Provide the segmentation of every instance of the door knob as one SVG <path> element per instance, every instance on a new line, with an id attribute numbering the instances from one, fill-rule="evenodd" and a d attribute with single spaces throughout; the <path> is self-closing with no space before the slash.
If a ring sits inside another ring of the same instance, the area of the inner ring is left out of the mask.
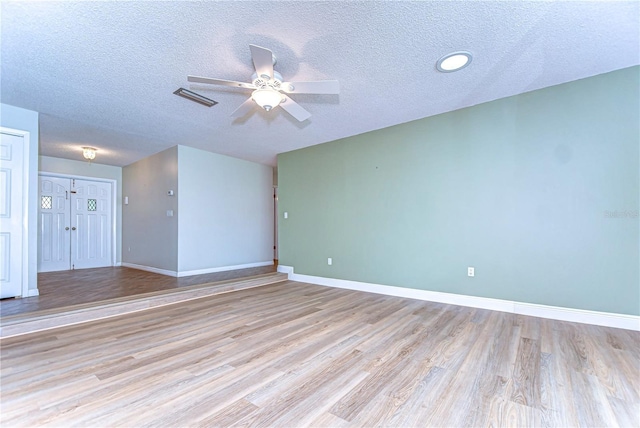
<path id="1" fill-rule="evenodd" d="M 72 227 L 72 231 L 73 229 L 75 232 L 76 228 L 77 227 Z"/>
<path id="2" fill-rule="evenodd" d="M 65 227 L 65 230 L 68 231 L 69 229 L 69 227 Z"/>

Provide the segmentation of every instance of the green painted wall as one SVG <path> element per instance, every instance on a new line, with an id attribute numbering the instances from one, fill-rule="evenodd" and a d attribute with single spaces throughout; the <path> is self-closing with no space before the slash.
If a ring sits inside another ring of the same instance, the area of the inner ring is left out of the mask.
<path id="1" fill-rule="evenodd" d="M 640 143 L 639 66 L 480 105 L 279 155 L 278 159 L 280 264 L 293 266 L 296 273 L 429 290 L 623 314 L 640 315 L 639 147 Z M 476 278 L 466 277 L 467 266 L 476 267 Z M 333 266 L 327 266 L 327 257 L 333 257 Z"/>

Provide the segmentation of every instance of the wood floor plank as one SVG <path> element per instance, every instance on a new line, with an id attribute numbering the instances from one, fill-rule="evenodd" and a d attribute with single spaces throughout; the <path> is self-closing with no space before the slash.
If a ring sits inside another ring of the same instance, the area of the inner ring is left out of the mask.
<path id="1" fill-rule="evenodd" d="M 353 345 L 362 340 L 361 336 L 353 335 L 316 354 L 310 359 L 291 364 L 290 369 L 281 376 L 268 384 L 249 394 L 245 398 L 258 406 L 262 408 L 268 407 L 269 403 L 275 399 L 279 400 L 282 396 L 291 390 L 297 388 L 313 371 L 332 363 L 340 356 L 353 350 Z"/>
<path id="2" fill-rule="evenodd" d="M 349 426 L 349 422 L 339 418 L 329 413 L 323 413 L 309 424 L 309 426 L 314 427 L 320 427 L 343 428 Z"/>
<path id="3" fill-rule="evenodd" d="M 427 371 L 424 376 L 413 376 L 414 385 L 409 390 L 406 399 L 399 405 L 394 414 L 383 423 L 384 426 L 411 427 L 424 426 L 425 409 L 432 409 L 432 405 L 438 397 L 444 394 L 454 373 L 453 371 L 448 370 L 435 366 L 427 366 L 422 368 L 422 372 Z"/>
<path id="4" fill-rule="evenodd" d="M 555 327 L 549 330 L 551 336 L 547 338 L 550 343 L 548 347 L 549 353 L 541 353 L 541 400 L 540 407 L 542 420 L 545 426 L 579 426 L 578 407 L 574 404 L 567 407 L 566 402 L 573 402 L 574 386 L 571 379 L 573 368 L 569 367 L 563 353 L 564 341 L 563 330 L 557 322 L 551 322 Z"/>
<path id="5" fill-rule="evenodd" d="M 242 426 L 239 422 L 257 410 L 259 408 L 245 399 L 240 399 L 235 402 L 215 413 L 198 421 L 196 426 L 207 427 L 221 427 Z"/>
<path id="6" fill-rule="evenodd" d="M 536 427 L 541 425 L 541 416 L 539 410 L 511 401 L 500 398 L 497 398 L 491 401 L 488 426 L 497 427 Z"/>
<path id="7" fill-rule="evenodd" d="M 615 397 L 608 397 L 609 403 L 617 421 L 618 426 L 623 427 L 640 427 L 640 403 L 635 402 L 633 403 L 626 402 Z"/>
<path id="8" fill-rule="evenodd" d="M 324 364 L 309 368 L 304 376 L 304 380 L 261 406 L 261 409 L 252 422 L 251 426 L 276 426 L 288 419 L 290 423 L 295 423 L 292 412 L 298 415 L 308 413 L 310 408 L 313 409 L 317 400 L 311 397 L 320 390 L 330 397 L 340 383 L 345 381 L 357 383 L 368 375 L 364 372 L 354 370 L 362 360 L 364 354 L 357 350 L 345 350 L 333 359 L 327 360 Z"/>
<path id="9" fill-rule="evenodd" d="M 523 336 L 521 339 L 512 376 L 514 381 L 511 388 L 509 400 L 522 405 L 534 408 L 540 408 L 540 365 L 541 355 L 539 342 Z"/>
<path id="10" fill-rule="evenodd" d="M 367 412 L 367 404 L 379 401 L 393 403 L 393 407 L 399 407 L 409 396 L 401 391 L 411 387 L 406 384 L 413 384 L 412 380 L 421 379 L 429 371 L 434 359 L 431 353 L 436 344 L 435 338 L 440 329 L 431 327 L 443 322 L 444 313 L 440 312 L 440 316 L 434 318 L 430 324 L 422 320 L 415 320 L 405 326 L 394 335 L 386 335 L 384 340 L 378 340 L 379 345 L 374 347 L 358 346 L 370 360 L 364 368 L 372 374 L 369 378 L 341 400 L 329 411 L 342 419 L 368 424 L 378 424 L 383 417 L 379 416 L 367 417 L 360 417 L 360 413 Z M 411 373 L 411 380 L 405 378 L 406 372 Z M 395 413 L 394 409 L 389 409 L 390 413 Z M 379 411 L 375 403 L 373 408 Z M 418 367 L 411 367 L 416 363 Z"/>
<path id="11" fill-rule="evenodd" d="M 595 377 L 578 371 L 571 370 L 570 375 L 573 388 L 573 400 L 576 406 L 578 419 L 581 426 L 609 426 L 614 425 L 616 420 L 610 403 Z"/>
<path id="12" fill-rule="evenodd" d="M 380 426 L 406 427 L 445 426 L 640 426 L 640 333 L 359 292 L 286 281 L 282 283 L 210 297 L 82 324 L 0 340 L 1 426 L 320 426 L 343 427 Z"/>

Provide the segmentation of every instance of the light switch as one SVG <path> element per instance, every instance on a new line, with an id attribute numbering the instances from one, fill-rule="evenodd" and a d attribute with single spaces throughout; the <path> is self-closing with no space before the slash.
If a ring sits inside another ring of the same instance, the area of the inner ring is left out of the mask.
<path id="1" fill-rule="evenodd" d="M 129 202 L 128 197 L 129 196 L 125 196 L 124 199 L 124 204 L 127 205 L 128 205 Z"/>
<path id="2" fill-rule="evenodd" d="M 166 212 L 166 216 L 169 217 L 173 217 L 174 213 L 173 210 L 167 210 Z"/>
<path id="3" fill-rule="evenodd" d="M 284 218 L 287 219 L 288 217 L 288 212 L 284 212 Z"/>
<path id="4" fill-rule="evenodd" d="M 168 196 L 174 196 L 174 191 L 172 190 L 168 190 L 167 193 Z"/>

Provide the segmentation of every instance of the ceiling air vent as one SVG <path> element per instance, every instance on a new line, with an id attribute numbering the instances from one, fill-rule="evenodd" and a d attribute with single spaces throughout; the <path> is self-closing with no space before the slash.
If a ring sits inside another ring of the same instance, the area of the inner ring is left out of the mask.
<path id="1" fill-rule="evenodd" d="M 211 107 L 219 103 L 215 101 L 193 92 L 183 88 L 179 88 L 173 93 L 185 98 L 206 106 Z"/>

